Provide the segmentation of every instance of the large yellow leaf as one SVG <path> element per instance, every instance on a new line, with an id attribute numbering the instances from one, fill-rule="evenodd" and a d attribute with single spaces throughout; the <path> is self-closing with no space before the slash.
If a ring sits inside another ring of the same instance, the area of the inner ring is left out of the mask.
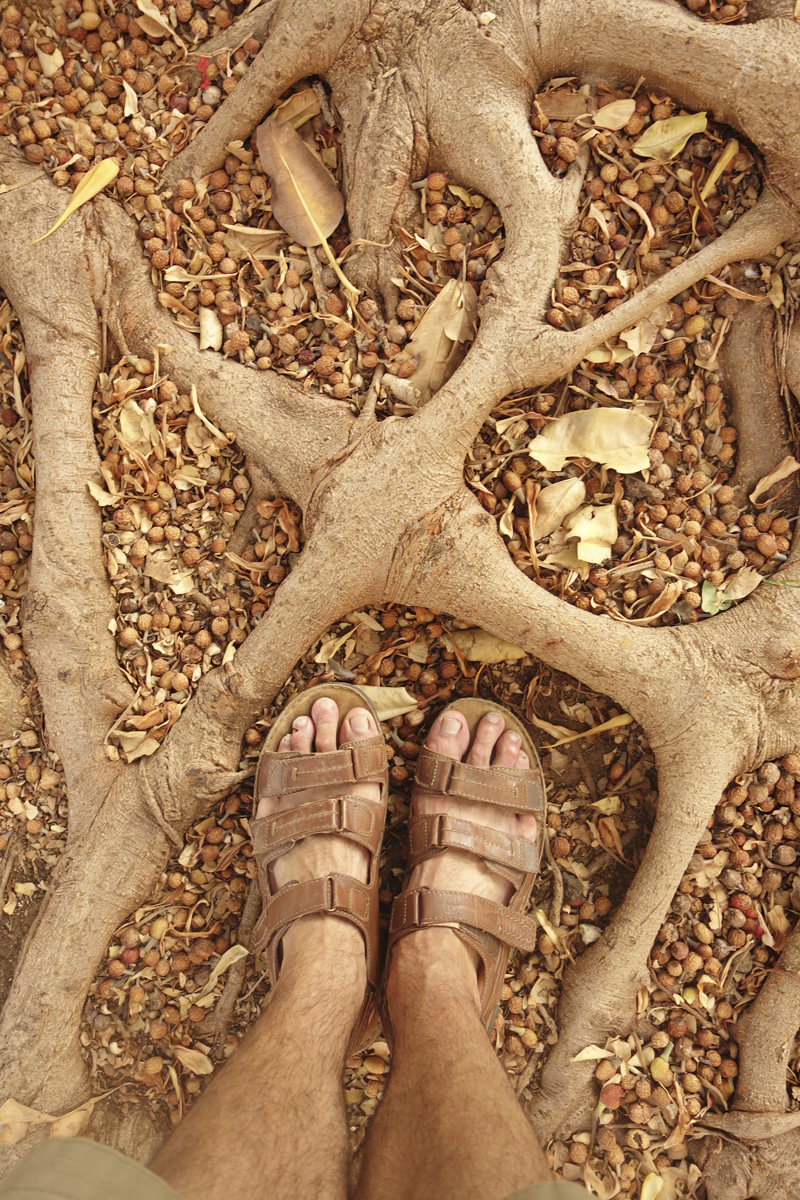
<path id="1" fill-rule="evenodd" d="M 654 122 L 643 134 L 632 147 L 633 152 L 642 157 L 655 159 L 664 162 L 669 161 L 682 151 L 691 135 L 705 131 L 707 124 L 706 112 L 692 114 L 685 114 Z"/>
<path id="2" fill-rule="evenodd" d="M 344 213 L 343 197 L 331 175 L 295 130 L 290 121 L 279 122 L 268 118 L 257 130 L 257 144 L 261 163 L 272 182 L 272 208 L 275 219 L 294 240 L 307 247 L 320 245 L 336 228 Z"/>
<path id="3" fill-rule="evenodd" d="M 90 168 L 77 186 L 65 211 L 46 234 L 32 242 L 33 245 L 49 236 L 57 229 L 81 206 L 107 187 L 115 179 L 119 172 L 119 164 L 114 158 L 108 158 Z"/>
<path id="4" fill-rule="evenodd" d="M 648 450 L 653 421 L 641 414 L 622 409 L 597 408 L 569 413 L 551 422 L 529 445 L 529 454 L 548 470 L 561 470 L 567 458 L 586 458 L 609 466 L 621 473 L 633 473 L 649 467 Z"/>

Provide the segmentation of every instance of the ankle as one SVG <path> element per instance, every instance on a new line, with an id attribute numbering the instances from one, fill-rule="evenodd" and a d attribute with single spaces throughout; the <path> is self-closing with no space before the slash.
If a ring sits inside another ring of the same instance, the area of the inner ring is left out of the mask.
<path id="1" fill-rule="evenodd" d="M 479 993 L 475 956 L 456 933 L 446 928 L 430 928 L 416 931 L 401 938 L 393 947 L 386 992 L 387 1003 L 394 1021 L 401 1020 L 405 1011 L 415 1014 L 429 1007 L 437 1012 L 454 1009 L 470 1013 L 479 1011 Z"/>
<path id="2" fill-rule="evenodd" d="M 347 1009 L 360 1006 L 366 987 L 365 943 L 362 934 L 353 923 L 341 917 L 325 914 L 311 914 L 296 921 L 283 937 L 281 949 L 282 957 L 278 982 L 276 990 L 286 991 L 299 989 L 310 999 L 324 994 L 326 1002 Z"/>

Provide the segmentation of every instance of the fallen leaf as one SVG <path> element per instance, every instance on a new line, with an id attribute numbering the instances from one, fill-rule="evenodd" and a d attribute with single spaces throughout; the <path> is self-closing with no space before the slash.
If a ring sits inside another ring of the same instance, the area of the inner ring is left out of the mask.
<path id="1" fill-rule="evenodd" d="M 612 1052 L 593 1044 L 586 1047 L 576 1055 L 570 1059 L 570 1063 L 576 1063 L 588 1061 L 598 1061 L 612 1057 Z"/>
<path id="2" fill-rule="evenodd" d="M 221 350 L 223 342 L 223 327 L 214 309 L 200 306 L 199 311 L 199 350 L 210 348 L 217 351 Z"/>
<path id="3" fill-rule="evenodd" d="M 472 201 L 470 193 L 464 188 L 451 183 L 448 186 L 448 190 L 459 199 L 460 199 L 467 208 L 472 207 Z"/>
<path id="4" fill-rule="evenodd" d="M 207 982 L 199 991 L 187 997 L 193 1004 L 210 995 L 213 991 L 219 977 L 236 962 L 245 957 L 249 952 L 246 946 L 236 943 L 223 954 L 213 969 Z M 194 849 L 191 844 L 184 849 Z"/>
<path id="5" fill-rule="evenodd" d="M 381 721 L 388 721 L 393 717 L 417 710 L 419 706 L 416 699 L 404 688 L 399 688 L 360 686 L 359 690 L 368 698 Z"/>
<path id="6" fill-rule="evenodd" d="M 42 74 L 47 78 L 51 78 L 58 74 L 60 70 L 64 65 L 64 58 L 58 46 L 51 55 L 43 52 L 38 45 L 36 51 L 42 70 Z"/>
<path id="7" fill-rule="evenodd" d="M 53 1121 L 49 1131 L 49 1137 L 71 1138 L 77 1136 L 85 1129 L 91 1118 L 96 1099 L 92 1098 L 79 1107 Z"/>
<path id="8" fill-rule="evenodd" d="M 274 218 L 292 239 L 307 247 L 320 245 L 335 229 L 344 215 L 344 199 L 333 178 L 288 121 L 281 123 L 269 118 L 257 128 L 257 145 L 261 163 L 272 184 L 271 204 Z"/>
<path id="9" fill-rule="evenodd" d="M 358 622 L 362 624 L 368 629 L 381 634 L 385 632 L 381 623 L 369 614 L 365 612 L 356 611 L 349 615 L 354 622 Z"/>
<path id="10" fill-rule="evenodd" d="M 593 118 L 594 125 L 598 128 L 616 131 L 622 129 L 628 122 L 636 110 L 636 99 L 624 99 L 615 101 L 600 108 Z"/>
<path id="11" fill-rule="evenodd" d="M 620 339 L 632 350 L 635 355 L 647 354 L 655 343 L 658 332 L 658 327 L 650 321 L 645 320 L 630 330 L 625 331 L 620 334 Z"/>
<path id="12" fill-rule="evenodd" d="M 87 483 L 87 487 L 91 495 L 101 507 L 109 505 L 115 504 L 119 501 L 119 497 L 111 494 L 93 481 L 89 480 Z"/>
<path id="13" fill-rule="evenodd" d="M 536 515 L 533 531 L 534 540 L 539 540 L 546 537 L 557 529 L 567 517 L 584 503 L 586 492 L 585 484 L 579 479 L 567 479 L 553 484 L 541 490 L 536 499 Z"/>
<path id="14" fill-rule="evenodd" d="M 655 1200 L 663 1188 L 663 1181 L 660 1175 L 652 1172 L 645 1177 L 641 1191 L 640 1200 Z"/>
<path id="15" fill-rule="evenodd" d="M 209 1057 L 203 1052 L 177 1045 L 173 1045 L 172 1050 L 173 1056 L 185 1067 L 196 1075 L 208 1075 L 213 1073 L 214 1066 Z"/>
<path id="16" fill-rule="evenodd" d="M 496 663 L 517 660 L 525 656 L 527 652 L 507 641 L 496 636 L 488 631 L 478 628 L 472 628 L 444 634 L 442 640 L 452 648 L 453 642 L 464 655 L 467 660 L 485 663 Z"/>
<path id="17" fill-rule="evenodd" d="M 124 114 L 125 118 L 138 115 L 138 96 L 130 84 L 123 80 L 123 84 L 125 99 Z"/>
<path id="18" fill-rule="evenodd" d="M 586 505 L 565 519 L 564 524 L 569 539 L 577 538 L 576 550 L 577 556 L 581 561 L 597 564 L 603 562 L 611 556 L 611 547 L 618 537 L 617 517 L 615 504 L 599 506 Z"/>
<path id="19" fill-rule="evenodd" d="M 136 4 L 141 15 L 136 19 L 148 36 L 157 37 L 168 36 L 184 49 L 186 49 L 184 42 L 176 32 L 151 0 L 136 0 Z"/>
<path id="20" fill-rule="evenodd" d="M 25 1137 L 31 1126 L 52 1122 L 54 1118 L 47 1114 L 21 1104 L 9 1097 L 0 1108 L 0 1145 L 14 1145 Z"/>
<path id="21" fill-rule="evenodd" d="M 318 98 L 312 89 L 306 88 L 294 93 L 278 106 L 270 115 L 273 120 L 279 123 L 290 122 L 296 130 L 308 120 L 320 112 L 320 106 Z"/>
<path id="22" fill-rule="evenodd" d="M 160 742 L 153 738 L 145 738 L 137 748 L 130 752 L 126 752 L 126 757 L 128 764 L 139 758 L 149 756 L 156 752 L 160 747 Z"/>
<path id="23" fill-rule="evenodd" d="M 730 164 L 739 152 L 739 142 L 735 139 L 731 139 L 727 144 L 717 160 L 708 178 L 700 191 L 700 199 L 705 200 L 721 175 Z"/>
<path id="24" fill-rule="evenodd" d="M 778 272 L 773 272 L 770 281 L 770 286 L 767 297 L 777 310 L 783 305 L 785 297 L 782 277 Z"/>
<path id="25" fill-rule="evenodd" d="M 628 724 L 633 721 L 633 717 L 627 713 L 623 713 L 599 725 L 589 727 L 585 730 L 570 734 L 546 748 L 551 750 L 555 747 L 575 741 L 590 735 L 608 731 Z"/>
<path id="26" fill-rule="evenodd" d="M 627 861 L 621 842 L 620 836 L 613 817 L 603 817 L 598 820 L 597 825 L 602 840 L 608 848 L 613 848 L 621 859 Z"/>
<path id="27" fill-rule="evenodd" d="M 119 424 L 121 436 L 130 448 L 142 454 L 147 456 L 159 439 L 152 415 L 141 408 L 135 400 L 130 398 L 119 408 Z"/>
<path id="28" fill-rule="evenodd" d="M 739 600 L 750 594 L 763 582 L 763 578 L 754 567 L 745 566 L 729 577 L 718 589 L 718 593 L 722 593 L 728 600 Z"/>
<path id="29" fill-rule="evenodd" d="M 318 652 L 313 661 L 318 664 L 327 665 L 328 661 L 333 658 L 340 647 L 352 636 L 354 631 L 351 628 L 339 637 L 327 640 L 326 642 L 322 643 Z"/>
<path id="30" fill-rule="evenodd" d="M 194 585 L 192 570 L 179 567 L 171 555 L 167 554 L 164 558 L 148 556 L 144 569 L 145 576 L 167 585 L 176 594 L 186 594 L 193 589 Z"/>
<path id="31" fill-rule="evenodd" d="M 81 206 L 93 198 L 102 191 L 115 179 L 119 172 L 119 162 L 114 158 L 107 158 L 91 167 L 78 184 L 66 209 L 50 229 L 41 237 L 34 240 L 31 244 L 36 244 L 48 237 L 56 230 Z"/>
<path id="32" fill-rule="evenodd" d="M 600 1200 L 613 1200 L 623 1189 L 612 1168 L 604 1168 L 604 1173 L 602 1178 L 587 1161 L 583 1168 L 583 1177 L 588 1189 Z"/>
<path id="33" fill-rule="evenodd" d="M 727 610 L 733 602 L 732 598 L 720 593 L 716 586 L 706 579 L 703 584 L 701 594 L 701 608 L 703 612 L 711 615 L 715 615 L 722 611 Z"/>
<path id="34" fill-rule="evenodd" d="M 759 480 L 749 498 L 752 503 L 758 508 L 762 508 L 778 497 L 771 497 L 769 501 L 759 504 L 759 497 L 767 492 L 777 483 L 790 476 L 800 469 L 800 464 L 793 456 L 786 456 L 766 475 Z"/>
<path id="35" fill-rule="evenodd" d="M 407 344 L 403 359 L 417 358 L 417 368 L 412 378 L 412 384 L 421 393 L 421 403 L 426 403 L 450 378 L 465 356 L 468 342 L 474 338 L 477 315 L 477 296 L 472 283 L 450 279 L 426 311 Z"/>
<path id="36" fill-rule="evenodd" d="M 685 114 L 654 122 L 642 135 L 632 147 L 632 151 L 639 156 L 665 162 L 673 158 L 682 151 L 692 134 L 703 132 L 707 126 L 706 112 L 693 114 Z"/>
<path id="37" fill-rule="evenodd" d="M 621 364 L 627 361 L 634 356 L 634 352 L 628 347 L 617 345 L 610 348 L 603 346 L 595 347 L 586 354 L 585 361 L 604 364 L 609 363 Z"/>
<path id="38" fill-rule="evenodd" d="M 621 814 L 623 807 L 620 797 L 617 795 L 611 795 L 602 798 L 597 801 L 592 802 L 591 806 L 597 809 L 605 815 L 611 816 Z"/>
<path id="39" fill-rule="evenodd" d="M 595 408 L 569 413 L 552 421 L 528 446 L 529 454 L 548 470 L 560 470 L 568 458 L 585 458 L 607 465 L 624 474 L 637 472 L 649 468 L 649 445 L 653 421 L 641 414 L 626 409 L 606 408 Z"/>
<path id="40" fill-rule="evenodd" d="M 588 577 L 590 567 L 588 563 L 578 558 L 574 544 L 549 554 L 542 560 L 541 565 L 548 568 L 553 567 L 562 567 L 567 570 L 577 572 L 583 581 Z"/>

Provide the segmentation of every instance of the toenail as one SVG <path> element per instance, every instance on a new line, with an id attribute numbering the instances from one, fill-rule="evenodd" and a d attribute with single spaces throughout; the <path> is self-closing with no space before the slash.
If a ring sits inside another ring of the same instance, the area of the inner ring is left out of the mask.
<path id="1" fill-rule="evenodd" d="M 293 729 L 297 731 L 301 730 L 306 727 L 307 722 L 307 718 L 302 716 L 297 718 L 293 722 Z"/>
<path id="2" fill-rule="evenodd" d="M 516 743 L 520 742 L 520 736 L 514 732 L 509 732 L 508 737 L 509 741 Z"/>
<path id="3" fill-rule="evenodd" d="M 442 718 L 441 725 L 441 732 L 445 735 L 450 735 L 457 734 L 461 728 L 461 724 L 458 719 L 450 716 L 446 716 Z"/>
<path id="4" fill-rule="evenodd" d="M 364 732 L 369 730 L 369 720 L 366 714 L 362 713 L 355 713 L 350 720 L 350 726 L 352 730 L 359 732 Z"/>
<path id="5" fill-rule="evenodd" d="M 331 698 L 323 697 L 318 702 L 319 706 L 324 710 L 331 710 L 335 707 L 335 703 Z"/>
<path id="6" fill-rule="evenodd" d="M 283 737 L 281 741 L 281 745 L 290 745 L 291 741 L 291 736 L 292 735 L 288 734 Z"/>
<path id="7" fill-rule="evenodd" d="M 497 724 L 501 723 L 501 718 L 498 714 L 494 713 L 489 713 L 486 717 L 487 721 L 492 724 Z"/>

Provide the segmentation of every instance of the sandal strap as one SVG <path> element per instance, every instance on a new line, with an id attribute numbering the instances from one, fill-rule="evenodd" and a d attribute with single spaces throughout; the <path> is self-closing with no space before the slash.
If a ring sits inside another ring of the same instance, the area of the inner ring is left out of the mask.
<path id="1" fill-rule="evenodd" d="M 435 926 L 457 927 L 464 925 L 491 935 L 507 946 L 514 946 L 527 953 L 536 951 L 538 926 L 534 920 L 512 909 L 471 893 L 433 891 L 426 889 L 413 889 L 401 893 L 394 902 L 391 914 L 389 934 L 391 942 L 413 930 Z"/>
<path id="2" fill-rule="evenodd" d="M 373 896 L 371 887 L 345 875 L 331 875 L 311 881 L 289 883 L 269 899 L 255 928 L 253 941 L 256 946 L 267 944 L 272 978 L 277 980 L 279 971 L 278 949 L 282 935 L 294 921 L 309 914 L 328 913 L 348 919 L 359 928 L 366 942 L 368 982 L 376 987 L 379 981 L 379 922 L 377 896 Z"/>
<path id="3" fill-rule="evenodd" d="M 306 837 L 325 834 L 339 834 L 364 846 L 375 856 L 378 852 L 382 838 L 384 818 L 383 805 L 360 797 L 345 796 L 310 801 L 292 809 L 250 821 L 254 855 L 266 857 L 266 862 L 270 862 L 288 850 L 294 842 Z"/>
<path id="4" fill-rule="evenodd" d="M 544 813 L 544 797 L 540 771 L 536 769 L 520 770 L 495 766 L 479 767 L 450 758 L 423 747 L 418 756 L 415 781 L 420 787 L 444 795 L 464 798 L 524 812 L 529 811 L 539 814 Z"/>
<path id="5" fill-rule="evenodd" d="M 409 872 L 421 861 L 440 850 L 452 848 L 470 852 L 501 866 L 528 873 L 537 872 L 539 864 L 539 851 L 536 843 L 527 838 L 507 833 L 462 819 L 449 813 L 441 813 L 414 817 L 408 822 L 409 854 L 407 868 Z"/>
<path id="6" fill-rule="evenodd" d="M 356 782 L 382 781 L 386 763 L 386 752 L 383 738 L 377 735 L 362 742 L 348 743 L 334 751 L 302 755 L 293 753 L 263 752 L 258 771 L 256 793 L 258 797 L 291 793 L 314 787 L 344 785 Z"/>

